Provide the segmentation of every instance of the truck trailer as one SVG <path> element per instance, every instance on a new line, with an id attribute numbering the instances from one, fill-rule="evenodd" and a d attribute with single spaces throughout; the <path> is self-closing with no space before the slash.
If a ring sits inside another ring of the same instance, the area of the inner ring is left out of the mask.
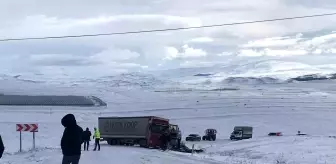
<path id="1" fill-rule="evenodd" d="M 153 116 L 143 116 L 139 117 L 98 117 L 98 124 L 101 135 L 102 140 L 106 140 L 108 144 L 113 145 L 140 145 L 141 147 L 152 148 L 157 148 L 161 146 L 161 142 L 160 138 L 164 130 L 170 128 L 169 120 L 164 118 Z"/>

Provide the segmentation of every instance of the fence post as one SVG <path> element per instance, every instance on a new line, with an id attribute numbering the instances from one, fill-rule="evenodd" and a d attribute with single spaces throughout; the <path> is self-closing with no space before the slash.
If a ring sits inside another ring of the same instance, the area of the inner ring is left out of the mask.
<path id="1" fill-rule="evenodd" d="M 194 154 L 194 143 L 192 146 L 192 154 Z"/>
<path id="2" fill-rule="evenodd" d="M 33 132 L 33 150 L 35 150 L 35 132 Z"/>
<path id="3" fill-rule="evenodd" d="M 20 148 L 19 152 L 22 152 L 22 132 L 20 130 Z"/>

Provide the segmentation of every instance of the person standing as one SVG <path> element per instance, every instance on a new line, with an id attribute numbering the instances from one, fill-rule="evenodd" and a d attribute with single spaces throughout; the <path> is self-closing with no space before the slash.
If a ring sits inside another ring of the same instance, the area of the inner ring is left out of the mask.
<path id="1" fill-rule="evenodd" d="M 164 129 L 160 137 L 161 145 L 161 149 L 164 151 L 168 149 L 169 137 L 169 129 Z"/>
<path id="2" fill-rule="evenodd" d="M 4 152 L 5 148 L 3 143 L 1 135 L 0 136 L 0 157 L 1 159 Z"/>
<path id="3" fill-rule="evenodd" d="M 181 147 L 181 143 L 182 135 L 180 129 L 178 132 L 177 139 L 177 148 L 179 151 Z"/>
<path id="4" fill-rule="evenodd" d="M 98 151 L 100 151 L 100 142 L 99 144 L 100 140 L 100 132 L 99 131 L 95 126 L 94 130 L 94 134 L 93 139 L 95 139 L 95 146 L 93 150 L 94 151 L 96 151 L 98 145 Z"/>
<path id="5" fill-rule="evenodd" d="M 84 149 L 85 152 L 85 150 L 88 151 L 89 147 L 89 143 L 91 139 L 90 139 L 92 134 L 91 133 L 89 130 L 88 126 L 85 131 L 83 133 Z"/>
<path id="6" fill-rule="evenodd" d="M 62 163 L 63 164 L 79 164 L 79 162 L 81 154 L 81 146 L 83 142 L 82 136 L 83 134 L 83 129 L 79 126 L 78 126 L 74 115 L 72 114 L 67 114 L 62 118 L 61 122 L 64 127 L 65 127 L 62 138 L 61 139 L 61 147 L 63 156 Z"/>

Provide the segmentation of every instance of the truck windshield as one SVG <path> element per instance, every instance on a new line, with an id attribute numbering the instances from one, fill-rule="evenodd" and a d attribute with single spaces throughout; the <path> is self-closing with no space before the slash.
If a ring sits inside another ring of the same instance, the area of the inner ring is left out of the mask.
<path id="1" fill-rule="evenodd" d="M 151 127 L 151 132 L 154 133 L 163 133 L 163 130 L 167 128 L 169 126 L 160 125 L 156 124 L 152 124 Z"/>

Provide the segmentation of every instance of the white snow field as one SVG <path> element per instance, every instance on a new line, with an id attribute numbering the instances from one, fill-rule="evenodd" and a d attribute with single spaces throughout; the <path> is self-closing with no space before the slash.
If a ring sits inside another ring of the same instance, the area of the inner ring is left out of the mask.
<path id="1" fill-rule="evenodd" d="M 129 116 L 152 115 L 166 117 L 180 126 L 184 138 L 191 133 L 196 133 L 203 135 L 205 128 L 216 128 L 218 132 L 217 141 L 188 142 L 189 147 L 193 144 L 197 147 L 205 148 L 205 152 L 198 154 L 187 154 L 169 151 L 165 152 L 152 149 L 146 149 L 135 147 L 112 146 L 102 143 L 102 147 L 100 152 L 89 151 L 82 154 L 80 164 L 87 164 L 204 164 L 336 164 L 336 139 L 329 136 L 336 136 L 336 84 L 333 80 L 257 85 L 238 85 L 230 84 L 229 88 L 238 88 L 234 90 L 211 91 L 205 87 L 197 86 L 198 90 L 182 89 L 167 89 L 168 87 L 145 89 L 138 87 L 117 87 L 108 81 L 103 82 L 91 81 L 86 80 L 60 84 L 18 80 L 7 77 L 3 77 L 0 83 L 2 94 L 25 94 L 38 95 L 42 94 L 73 95 L 94 95 L 108 103 L 108 107 L 18 107 L 0 106 L 0 127 L 6 150 L 4 156 L 0 160 L 0 164 L 57 164 L 61 163 L 62 156 L 60 148 L 60 140 L 63 130 L 60 120 L 67 113 L 74 113 L 79 124 L 84 128 L 88 127 L 92 130 L 97 124 L 98 116 Z M 36 135 L 36 150 L 30 150 L 32 146 L 32 133 L 23 133 L 23 147 L 24 151 L 19 153 L 19 133 L 15 131 L 15 123 L 39 123 L 39 131 Z M 232 141 L 228 139 L 233 127 L 239 125 L 254 126 L 254 134 L 253 139 L 241 141 Z M 284 136 L 276 137 L 268 137 L 268 132 L 283 132 Z M 307 136 L 295 136 L 298 130 L 309 135 Z"/>

